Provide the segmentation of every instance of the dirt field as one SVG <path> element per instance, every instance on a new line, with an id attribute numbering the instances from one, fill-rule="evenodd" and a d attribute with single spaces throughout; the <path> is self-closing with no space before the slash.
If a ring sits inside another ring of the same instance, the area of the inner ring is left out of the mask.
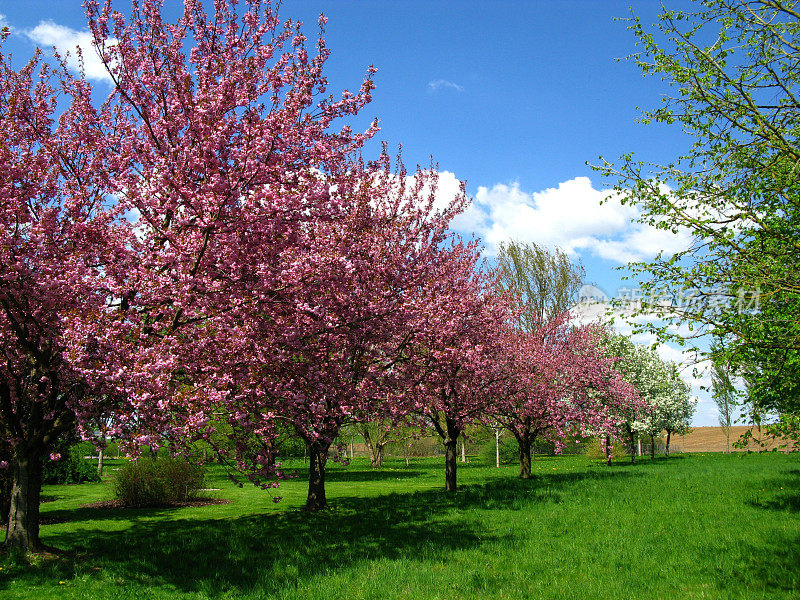
<path id="1" fill-rule="evenodd" d="M 721 427 L 695 427 L 686 436 L 673 436 L 671 443 L 671 450 L 679 452 L 724 452 L 727 446 L 725 436 Z M 732 426 L 730 430 L 730 441 L 731 445 L 739 439 L 751 427 L 745 426 Z M 731 451 L 764 450 L 760 446 L 751 440 L 750 446 L 746 449 L 739 449 L 731 447 Z M 779 446 L 774 441 L 765 439 L 761 440 L 766 443 L 766 449 L 770 450 Z M 760 438 L 757 428 L 753 428 L 753 438 Z"/>

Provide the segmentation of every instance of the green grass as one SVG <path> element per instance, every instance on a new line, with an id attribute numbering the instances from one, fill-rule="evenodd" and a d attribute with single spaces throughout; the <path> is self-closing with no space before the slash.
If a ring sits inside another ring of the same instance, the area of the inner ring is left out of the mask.
<path id="1" fill-rule="evenodd" d="M 233 598 L 373 598 L 377 599 L 526 598 L 672 599 L 707 598 L 800 598 L 800 457 L 793 455 L 710 455 L 685 455 L 607 467 L 579 456 L 536 460 L 534 481 L 518 481 L 515 466 L 496 469 L 473 464 L 459 465 L 459 493 L 444 493 L 442 460 L 416 460 L 409 469 L 397 462 L 377 472 L 358 459 L 348 467 L 331 466 L 327 489 L 333 510 L 312 514 L 299 510 L 306 496 L 301 462 L 296 464 L 301 478 L 283 483 L 278 493 L 285 499 L 275 505 L 267 492 L 252 487 L 236 488 L 218 470 L 210 473 L 209 486 L 223 489 L 209 494 L 233 500 L 231 504 L 167 510 L 105 510 L 81 508 L 81 504 L 110 497 L 110 485 L 46 486 L 43 515 L 56 523 L 42 526 L 43 542 L 71 552 L 66 556 L 38 558 L 31 566 L 0 557 L 0 598 L 162 599 Z"/>

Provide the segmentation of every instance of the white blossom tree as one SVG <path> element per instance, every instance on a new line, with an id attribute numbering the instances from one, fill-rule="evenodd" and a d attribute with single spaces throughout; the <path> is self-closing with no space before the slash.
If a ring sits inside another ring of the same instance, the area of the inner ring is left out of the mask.
<path id="1" fill-rule="evenodd" d="M 677 367 L 673 362 L 664 361 L 653 351 L 649 351 L 651 361 L 649 371 L 652 382 L 650 389 L 651 395 L 647 398 L 652 410 L 640 420 L 634 423 L 633 427 L 641 434 L 649 436 L 651 457 L 655 457 L 655 437 L 663 431 L 667 433 L 665 452 L 668 457 L 671 437 L 673 433 L 683 433 L 687 431 L 696 406 L 696 399 L 691 394 L 691 388 L 681 377 Z"/>
<path id="2" fill-rule="evenodd" d="M 667 431 L 667 455 L 671 433 L 679 433 L 687 429 L 696 404 L 690 393 L 690 387 L 681 378 L 677 367 L 674 363 L 663 360 L 653 348 L 636 344 L 626 336 L 619 334 L 610 334 L 605 341 L 606 350 L 610 355 L 620 357 L 615 367 L 629 383 L 635 387 L 644 406 L 633 406 L 630 411 L 620 412 L 617 416 L 620 430 L 627 432 L 633 462 L 635 462 L 634 444 L 637 435 L 648 435 L 651 439 L 651 455 L 654 455 L 653 447 L 656 435 L 660 435 L 662 431 Z"/>

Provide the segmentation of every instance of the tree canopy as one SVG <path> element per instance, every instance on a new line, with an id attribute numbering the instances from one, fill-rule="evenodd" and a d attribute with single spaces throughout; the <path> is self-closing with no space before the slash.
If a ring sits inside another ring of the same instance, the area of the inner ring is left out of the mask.
<path id="1" fill-rule="evenodd" d="M 661 76 L 674 90 L 661 105 L 642 114 L 642 123 L 658 122 L 683 128 L 692 142 L 685 153 L 666 164 L 651 164 L 627 154 L 614 164 L 607 162 L 599 169 L 613 180 L 622 201 L 638 205 L 642 222 L 661 229 L 691 233 L 692 244 L 674 254 L 632 264 L 634 274 L 651 300 L 646 309 L 659 311 L 667 321 L 651 325 L 663 339 L 686 342 L 710 333 L 726 340 L 716 353 L 727 362 L 756 364 L 762 380 L 775 384 L 794 376 L 800 337 L 794 314 L 800 288 L 797 258 L 800 247 L 800 187 L 796 172 L 800 156 L 800 16 L 796 2 L 787 0 L 702 0 L 692 12 L 663 9 L 654 28 L 646 28 L 635 15 L 629 24 L 641 50 L 632 56 L 645 75 Z M 797 393 L 770 395 L 764 386 L 766 403 L 778 410 L 797 409 Z M 688 327 L 670 327 L 679 321 Z"/>

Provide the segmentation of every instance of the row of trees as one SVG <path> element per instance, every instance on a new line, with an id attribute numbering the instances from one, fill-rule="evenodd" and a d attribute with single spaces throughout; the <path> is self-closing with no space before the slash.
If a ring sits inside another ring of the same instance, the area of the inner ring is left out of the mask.
<path id="1" fill-rule="evenodd" d="M 435 168 L 408 173 L 384 151 L 373 163 L 362 160 L 359 150 L 377 132 L 377 123 L 358 134 L 345 121 L 369 103 L 374 69 L 369 68 L 359 91 L 330 96 L 322 68 L 329 54 L 321 29 L 313 57 L 298 23 L 281 22 L 269 2 L 215 3 L 212 16 L 195 0 L 187 0 L 176 24 L 163 21 L 160 2 L 135 3 L 129 18 L 92 0 L 85 3 L 93 42 L 114 84 L 109 96 L 97 99 L 84 77 L 71 75 L 58 55 L 54 64 L 38 53 L 20 69 L 0 53 L 0 290 L 0 436 L 8 446 L 13 479 L 6 545 L 38 550 L 42 458 L 69 432 L 127 440 L 131 448 L 166 445 L 178 453 L 202 439 L 255 483 L 269 488 L 281 474 L 274 439 L 288 428 L 305 441 L 311 458 L 307 509 L 325 508 L 325 467 L 332 443 L 345 424 L 379 420 L 393 424 L 424 417 L 441 437 L 446 451 L 446 489 L 456 490 L 456 443 L 469 422 L 489 419 L 507 426 L 520 441 L 521 475 L 530 477 L 530 444 L 538 435 L 558 439 L 571 428 L 617 434 L 621 414 L 640 414 L 647 405 L 616 367 L 620 356 L 602 342 L 607 332 L 596 326 L 574 327 L 559 306 L 522 319 L 528 306 L 520 286 L 499 286 L 501 275 L 482 266 L 477 243 L 460 241 L 447 226 L 468 203 L 463 190 L 438 209 Z"/>

